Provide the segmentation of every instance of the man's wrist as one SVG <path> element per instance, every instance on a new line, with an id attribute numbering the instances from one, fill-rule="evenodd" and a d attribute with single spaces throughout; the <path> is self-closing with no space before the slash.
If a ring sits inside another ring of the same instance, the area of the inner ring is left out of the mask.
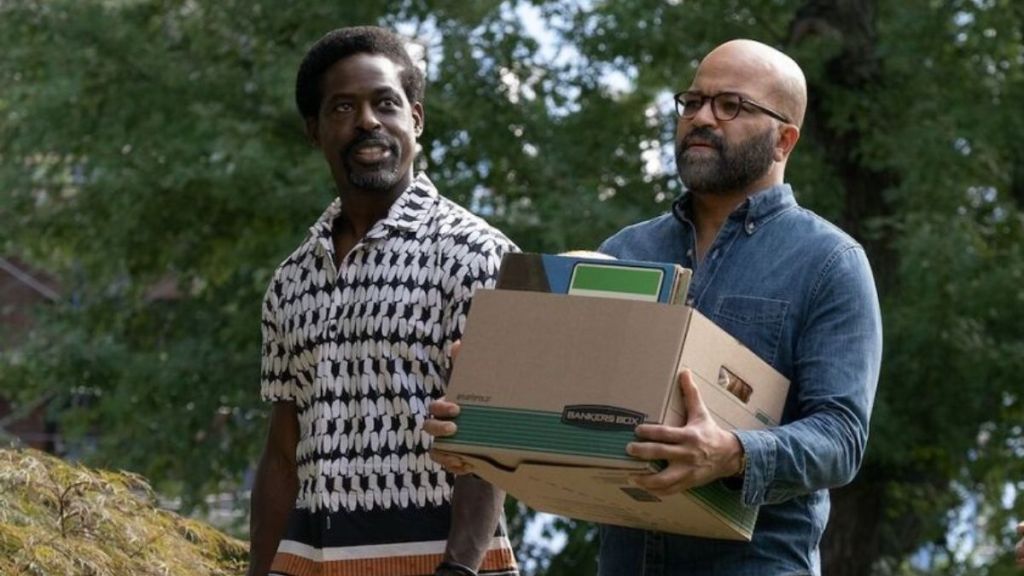
<path id="1" fill-rule="evenodd" d="M 740 459 L 738 470 L 732 476 L 739 478 L 744 476 L 746 471 L 747 461 L 746 453 L 741 448 Z"/>
<path id="2" fill-rule="evenodd" d="M 746 453 L 742 443 L 735 433 L 730 433 L 735 440 L 738 446 L 738 450 L 733 458 L 729 461 L 731 465 L 729 469 L 732 473 L 720 479 L 725 487 L 731 490 L 738 491 L 742 490 L 747 463 Z"/>
<path id="3" fill-rule="evenodd" d="M 734 467 L 734 472 L 729 476 L 733 478 L 742 478 L 745 473 L 747 465 L 747 457 L 744 446 L 737 436 L 733 433 L 731 433 L 738 446 L 738 456 L 736 459 L 737 463 Z"/>

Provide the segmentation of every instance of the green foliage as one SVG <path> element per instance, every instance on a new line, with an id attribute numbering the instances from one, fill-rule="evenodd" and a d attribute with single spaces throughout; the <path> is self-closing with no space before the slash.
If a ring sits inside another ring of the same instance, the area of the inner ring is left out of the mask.
<path id="1" fill-rule="evenodd" d="M 748 36 L 785 49 L 808 74 L 812 106 L 787 173 L 802 203 L 842 225 L 867 246 L 883 298 L 886 349 L 867 462 L 859 481 L 879 487 L 886 509 L 875 557 L 881 573 L 1003 573 L 1010 560 L 982 543 L 1009 551 L 1010 523 L 1024 490 L 1024 409 L 1018 375 L 1024 371 L 1022 205 L 1024 201 L 1024 113 L 1024 10 L 1020 2 L 931 2 L 774 0 L 703 2 L 641 0 L 633 2 L 395 0 L 385 3 L 248 2 L 203 0 L 0 1 L 0 245 L 61 275 L 69 301 L 46 311 L 26 343 L 0 363 L 0 393 L 24 402 L 53 395 L 55 415 L 70 432 L 97 433 L 93 461 L 139 471 L 164 489 L 180 486 L 189 502 L 236 483 L 254 459 L 263 441 L 266 409 L 257 402 L 259 301 L 269 276 L 331 197 L 331 182 L 321 159 L 306 143 L 292 101 L 294 73 L 307 45 L 336 25 L 381 22 L 415 35 L 426 47 L 428 79 L 422 164 L 443 192 L 486 216 L 529 251 L 592 248 L 615 229 L 666 210 L 679 189 L 672 162 L 674 120 L 668 96 L 687 86 L 700 56 L 723 39 Z M 592 573 L 595 532 L 587 523 L 563 522 L 548 528 L 571 536 L 562 555 L 520 547 L 540 571 L 553 574 Z M 951 512 L 967 502 L 979 529 L 975 540 L 947 536 L 964 521 Z M 529 11 L 540 14 L 557 50 L 527 33 Z M 529 517 L 513 506 L 510 521 L 519 539 Z M 930 567 L 907 554 L 931 541 Z M 154 286 L 171 284 L 175 298 L 156 297 Z M 966 561 L 962 545 L 978 550 Z"/>

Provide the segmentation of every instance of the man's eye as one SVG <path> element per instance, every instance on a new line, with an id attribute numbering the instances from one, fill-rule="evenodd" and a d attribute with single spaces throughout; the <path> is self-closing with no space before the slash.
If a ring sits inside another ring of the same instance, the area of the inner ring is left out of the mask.
<path id="1" fill-rule="evenodd" d="M 340 102 L 335 104 L 333 110 L 337 112 L 347 112 L 352 110 L 353 108 L 352 104 L 345 102 Z"/>
<path id="2" fill-rule="evenodd" d="M 738 112 L 741 105 L 740 100 L 722 98 L 716 103 L 721 113 L 727 115 L 732 115 Z"/>
<path id="3" fill-rule="evenodd" d="M 389 109 L 396 108 L 400 107 L 400 103 L 396 100 L 391 98 L 386 98 L 381 101 L 380 106 L 383 108 Z"/>

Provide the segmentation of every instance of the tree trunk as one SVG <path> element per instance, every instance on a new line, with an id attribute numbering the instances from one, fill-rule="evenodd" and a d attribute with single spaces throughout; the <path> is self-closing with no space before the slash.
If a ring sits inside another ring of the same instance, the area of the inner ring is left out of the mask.
<path id="1" fill-rule="evenodd" d="M 883 519 L 884 485 L 862 481 L 831 491 L 832 507 L 827 530 L 821 548 L 823 574 L 831 576 L 867 576 L 871 574 L 873 565 L 881 554 L 879 535 L 883 532 L 878 529 Z"/>
<path id="2" fill-rule="evenodd" d="M 844 209 L 839 225 L 865 247 L 882 291 L 889 287 L 895 275 L 888 272 L 896 270 L 897 258 L 885 234 L 872 234 L 870 228 L 872 222 L 891 214 L 892 209 L 885 198 L 884 192 L 898 183 L 899 177 L 895 173 L 862 164 L 860 153 L 865 134 L 854 124 L 840 128 L 826 120 L 825 111 L 843 107 L 829 105 L 826 95 L 838 89 L 857 95 L 873 92 L 885 82 L 876 48 L 875 0 L 809 0 L 797 12 L 790 26 L 788 43 L 792 45 L 813 41 L 818 37 L 839 41 L 842 50 L 826 65 L 826 76 L 816 83 L 816 78 L 808 78 L 808 106 L 804 130 L 814 145 L 824 150 L 827 161 L 844 185 Z"/>
<path id="3" fill-rule="evenodd" d="M 805 42 L 838 41 L 842 49 L 827 63 L 824 78 L 809 78 L 809 99 L 804 131 L 813 145 L 823 150 L 830 165 L 843 184 L 844 208 L 839 225 L 865 246 L 882 293 L 892 283 L 896 266 L 896 254 L 885 235 L 870 234 L 871 221 L 890 215 L 892 210 L 885 200 L 884 192 L 899 181 L 894 173 L 863 165 L 858 154 L 865 136 L 856 125 L 828 122 L 825 111 L 836 108 L 827 103 L 828 94 L 837 90 L 860 95 L 878 87 L 884 80 L 876 51 L 875 4 L 874 0 L 808 0 L 796 14 L 789 31 L 789 44 L 794 46 Z M 832 490 L 832 511 L 821 549 L 823 573 L 832 576 L 868 576 L 881 555 L 892 550 L 891 543 L 881 541 L 881 526 L 884 521 L 885 484 L 865 478 L 862 473 L 859 479 L 849 486 Z"/>

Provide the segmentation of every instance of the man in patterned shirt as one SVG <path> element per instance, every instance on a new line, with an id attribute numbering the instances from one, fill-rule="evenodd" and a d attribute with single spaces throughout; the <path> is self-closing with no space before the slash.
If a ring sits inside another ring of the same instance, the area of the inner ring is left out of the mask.
<path id="1" fill-rule="evenodd" d="M 253 487 L 249 575 L 303 575 L 406 576 L 440 574 L 516 574 L 515 561 L 499 521 L 504 494 L 474 476 L 450 476 L 427 457 L 429 437 L 420 430 L 430 402 L 443 394 L 451 364 L 451 345 L 460 338 L 473 291 L 491 284 L 503 253 L 517 249 L 502 233 L 438 194 L 430 180 L 412 167 L 424 121 L 422 72 L 411 61 L 400 38 L 374 26 L 331 31 L 310 49 L 297 72 L 296 101 L 311 141 L 324 153 L 339 195 L 310 230 L 308 238 L 279 266 L 266 293 L 262 314 L 262 399 L 273 403 L 269 434 Z"/>

